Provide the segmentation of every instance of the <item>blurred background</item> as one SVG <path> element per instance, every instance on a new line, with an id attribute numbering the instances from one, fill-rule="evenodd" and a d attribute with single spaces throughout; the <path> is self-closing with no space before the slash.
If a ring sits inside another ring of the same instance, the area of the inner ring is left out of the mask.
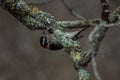
<path id="1" fill-rule="evenodd" d="M 69 55 L 62 50 L 56 51 L 52 51 L 45 49 L 41 48 L 40 44 L 39 46 L 39 41 L 42 31 L 31 31 L 29 30 L 20 22 L 13 16 L 6 11 L 1 8 L 0 9 L 0 80 L 77 80 L 77 72 L 73 69 L 73 64 L 69 58 Z M 102 79 L 103 80 L 120 80 L 120 31 L 119 29 L 115 27 L 116 28 L 110 28 L 101 44 L 98 54 L 96 58 L 98 67 L 98 70 Z M 69 6 L 73 8 L 76 12 L 82 16 L 83 16 L 88 19 L 92 19 L 100 17 L 100 10 L 101 12 L 100 4 L 99 0 L 65 0 L 68 1 Z M 48 12 L 55 16 L 57 20 L 78 20 L 74 17 L 73 17 L 61 2 L 60 0 L 51 0 L 50 3 L 42 5 L 36 5 L 42 10 Z M 86 49 L 88 45 L 87 38 L 89 32 L 94 28 L 90 28 L 83 33 L 81 34 L 85 37 L 81 39 L 80 38 L 81 45 L 83 49 Z M 120 4 L 120 0 L 110 0 L 111 9 L 116 9 Z M 91 74 L 92 80 L 96 80 L 95 79 L 92 68 L 91 63 L 90 62 L 88 66 L 88 70 Z M 35 3 L 40 3 L 40 1 L 47 1 L 45 0 L 27 0 L 27 2 Z"/>

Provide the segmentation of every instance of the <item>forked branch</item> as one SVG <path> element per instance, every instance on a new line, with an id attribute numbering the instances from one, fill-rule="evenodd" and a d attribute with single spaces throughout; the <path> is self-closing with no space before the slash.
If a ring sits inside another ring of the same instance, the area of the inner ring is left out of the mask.
<path id="1" fill-rule="evenodd" d="M 103 39 L 109 27 L 109 26 L 113 26 L 118 25 L 120 24 L 120 7 L 116 9 L 116 10 L 112 12 L 110 11 L 108 2 L 105 0 L 101 0 L 102 10 L 101 14 L 101 18 L 97 19 L 89 20 L 83 19 L 76 21 L 56 21 L 56 20 L 53 15 L 52 17 L 51 14 L 44 12 L 36 7 L 32 5 L 28 4 L 23 0 L 0 0 L 0 6 L 11 13 L 13 15 L 21 22 L 26 25 L 27 28 L 31 30 L 41 30 L 45 29 L 52 32 L 52 33 L 57 40 L 64 48 L 66 52 L 70 54 L 70 58 L 71 58 L 74 64 L 75 69 L 78 71 L 79 80 L 90 80 L 90 76 L 86 68 L 88 64 L 91 60 L 93 57 L 97 55 L 97 52 L 101 42 Z M 80 42 L 79 42 L 75 40 L 71 39 L 70 35 L 65 33 L 64 29 L 83 28 L 88 26 L 89 27 L 94 27 L 94 28 L 89 35 L 89 39 L 88 40 L 90 44 L 90 48 L 86 52 L 81 50 Z"/>

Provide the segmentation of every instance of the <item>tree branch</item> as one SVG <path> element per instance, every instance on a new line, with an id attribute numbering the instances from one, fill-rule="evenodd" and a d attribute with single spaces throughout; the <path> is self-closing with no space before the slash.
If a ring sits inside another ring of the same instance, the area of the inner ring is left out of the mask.
<path id="1" fill-rule="evenodd" d="M 81 20 L 85 20 L 85 18 L 81 16 L 77 13 L 75 12 L 73 8 L 69 7 L 68 2 L 65 0 L 61 0 L 61 1 L 65 7 L 70 13 L 70 14 L 76 18 L 76 19 Z"/>
<path id="2" fill-rule="evenodd" d="M 41 1 L 37 0 L 40 2 L 33 3 L 35 2 L 29 3 L 32 5 L 39 6 L 51 3 L 56 0 L 39 0 Z"/>
<path id="3" fill-rule="evenodd" d="M 97 54 L 97 52 L 101 42 L 105 36 L 106 33 L 108 29 L 108 27 L 104 27 L 105 24 L 110 23 L 109 16 L 110 13 L 107 12 L 108 9 L 109 11 L 108 3 L 106 3 L 106 0 L 101 0 L 101 5 L 103 5 L 102 8 L 101 17 L 102 19 L 98 25 L 95 25 L 95 29 L 94 27 L 93 32 L 92 30 L 89 36 L 89 40 L 90 48 L 86 54 L 85 53 L 84 58 L 85 62 L 83 61 L 82 60 L 82 64 L 85 63 L 88 63 L 92 58 L 92 56 L 96 56 Z"/>
<path id="4" fill-rule="evenodd" d="M 56 21 L 55 18 L 48 13 L 44 12 L 40 10 L 36 7 L 32 5 L 28 5 L 25 1 L 21 0 L 0 0 L 0 6 L 11 13 L 13 15 L 20 21 L 25 24 L 28 29 L 33 30 L 41 30 L 46 29 L 49 31 L 50 29 L 53 33 L 55 37 L 64 48 L 66 52 L 70 54 L 70 58 L 71 58 L 74 64 L 74 66 L 78 72 L 79 80 L 89 80 L 90 78 L 90 76 L 87 70 L 86 69 L 87 64 L 89 63 L 92 58 L 92 57 L 97 55 L 97 52 L 101 42 L 103 39 L 108 29 L 108 27 L 105 27 L 105 25 L 114 24 L 120 23 L 120 7 L 118 8 L 110 14 L 109 9 L 108 1 L 107 3 L 106 0 L 101 0 L 102 8 L 101 19 L 88 20 L 72 21 Z M 89 38 L 89 42 L 90 46 L 89 50 L 85 53 L 81 50 L 80 42 L 72 40 L 66 33 L 66 32 L 62 31 L 66 28 L 69 29 L 78 28 L 82 28 L 87 26 L 92 27 L 94 26 L 94 28 L 92 32 L 90 33 Z"/>

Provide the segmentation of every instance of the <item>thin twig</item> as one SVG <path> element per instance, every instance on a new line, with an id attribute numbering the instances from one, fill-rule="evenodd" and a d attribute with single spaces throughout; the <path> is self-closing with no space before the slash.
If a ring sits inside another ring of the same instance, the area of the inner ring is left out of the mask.
<path id="1" fill-rule="evenodd" d="M 92 64 L 93 70 L 96 80 L 102 80 L 102 79 L 100 75 L 98 70 L 96 60 L 94 56 L 92 59 Z"/>
<path id="2" fill-rule="evenodd" d="M 36 2 L 32 2 L 30 3 L 31 5 L 40 6 L 45 5 L 53 2 L 54 1 L 56 0 L 38 0 L 38 2 L 34 3 Z"/>
<path id="3" fill-rule="evenodd" d="M 75 12 L 73 8 L 69 7 L 68 3 L 69 2 L 65 0 L 61 0 L 61 1 L 65 7 L 69 12 L 69 13 L 77 19 L 80 20 L 84 20 L 85 18 L 79 15 L 81 14 L 77 14 L 79 13 Z"/>

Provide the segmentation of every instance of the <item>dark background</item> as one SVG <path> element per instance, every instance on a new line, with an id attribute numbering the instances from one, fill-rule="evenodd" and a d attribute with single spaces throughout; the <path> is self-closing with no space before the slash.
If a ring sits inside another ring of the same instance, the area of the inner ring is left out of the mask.
<path id="1" fill-rule="evenodd" d="M 0 80 L 77 80 L 77 72 L 73 69 L 73 64 L 69 58 L 69 55 L 62 50 L 56 51 L 52 51 L 41 48 L 39 44 L 39 40 L 42 31 L 31 31 L 29 30 L 20 22 L 13 16 L 6 11 L 0 8 Z M 105 37 L 101 45 L 99 50 L 99 54 L 96 56 L 97 60 L 98 70 L 103 80 L 120 80 L 120 32 L 119 28 L 115 27 L 116 28 L 110 28 Z M 101 12 L 100 4 L 99 0 L 68 0 L 69 3 L 71 7 L 75 8 L 76 13 L 77 12 L 86 18 L 89 19 L 100 17 L 100 10 Z M 49 4 L 37 6 L 42 10 L 48 12 L 55 16 L 57 20 L 77 20 L 72 16 L 70 14 L 63 5 L 60 0 L 55 0 Z M 86 49 L 88 43 L 87 42 L 87 36 L 89 33 L 93 28 L 91 28 L 81 34 L 85 37 L 80 40 L 82 47 L 82 48 Z M 120 5 L 120 1 L 118 0 L 111 0 L 110 3 L 113 10 L 119 6 Z M 93 79 L 94 80 L 95 80 L 93 73 L 92 67 L 90 62 L 88 69 L 90 72 Z M 32 2 L 36 3 L 40 1 L 41 0 L 27 0 L 28 2 Z"/>

